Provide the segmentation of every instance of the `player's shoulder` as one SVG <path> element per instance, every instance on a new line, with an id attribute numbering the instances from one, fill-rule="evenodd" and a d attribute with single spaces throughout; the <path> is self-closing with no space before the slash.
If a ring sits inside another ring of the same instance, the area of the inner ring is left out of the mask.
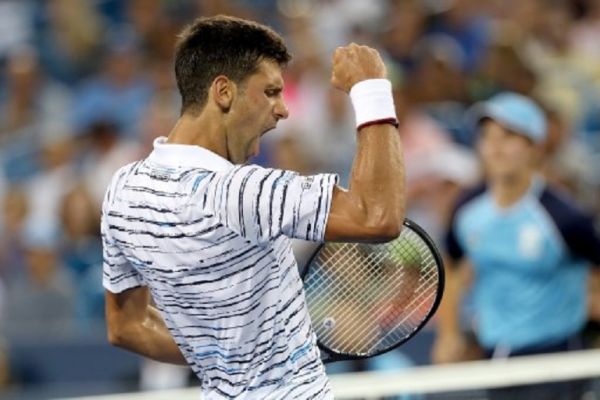
<path id="1" fill-rule="evenodd" d="M 258 173 L 259 174 L 265 174 L 273 172 L 293 172 L 275 168 L 263 166 L 256 164 L 242 164 L 240 165 L 236 165 L 228 172 L 238 174 L 245 175 Z"/>
<path id="2" fill-rule="evenodd" d="M 246 164 L 244 165 L 237 165 L 230 170 L 226 172 L 226 181 L 244 181 L 263 182 L 269 180 L 276 184 L 282 184 L 288 182 L 299 175 L 293 171 L 267 167 L 253 164 Z"/>
<path id="3" fill-rule="evenodd" d="M 334 174 L 323 173 L 312 175 L 303 175 L 295 171 L 275 168 L 266 167 L 250 164 L 248 165 L 239 165 L 223 173 L 220 179 L 215 180 L 214 185 L 224 185 L 229 189 L 256 192 L 283 190 L 289 193 L 304 193 L 305 191 L 316 190 L 322 191 L 333 184 L 337 184 L 339 177 Z"/>
<path id="4" fill-rule="evenodd" d="M 113 175 L 113 180 L 117 180 L 127 175 L 139 167 L 143 160 L 138 160 L 129 163 L 120 167 Z"/>
<path id="5" fill-rule="evenodd" d="M 113 175 L 111 182 L 111 186 L 114 186 L 123 181 L 129 176 L 139 169 L 143 162 L 143 160 L 139 160 L 127 164 L 119 168 Z"/>
<path id="6" fill-rule="evenodd" d="M 110 183 L 106 189 L 104 200 L 105 203 L 109 201 L 113 197 L 116 190 L 125 180 L 128 176 L 140 166 L 142 160 L 138 160 L 125 165 L 116 170 L 111 179 Z"/>

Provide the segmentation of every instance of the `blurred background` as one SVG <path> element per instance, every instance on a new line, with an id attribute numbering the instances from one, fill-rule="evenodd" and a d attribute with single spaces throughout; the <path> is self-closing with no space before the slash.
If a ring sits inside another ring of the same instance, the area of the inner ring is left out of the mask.
<path id="1" fill-rule="evenodd" d="M 332 50 L 353 41 L 377 48 L 383 55 L 393 82 L 407 169 L 409 216 L 421 224 L 440 243 L 457 193 L 480 180 L 479 162 L 473 150 L 474 133 L 464 113 L 474 103 L 506 89 L 532 96 L 543 106 L 550 122 L 543 169 L 548 180 L 566 189 L 600 219 L 600 25 L 600 0 L 43 0 L 0 0 L 0 398 L 31 399 L 196 385 L 196 379 L 187 370 L 149 362 L 107 345 L 103 318 L 102 257 L 99 230 L 99 210 L 104 192 L 114 170 L 149 153 L 153 138 L 168 134 L 179 113 L 179 99 L 174 80 L 172 57 L 177 31 L 197 16 L 222 13 L 254 19 L 272 26 L 285 37 L 295 58 L 285 73 L 285 96 L 292 116 L 264 139 L 260 155 L 253 163 L 306 173 L 337 172 L 346 183 L 355 145 L 353 113 L 346 95 L 329 87 Z M 330 373 L 365 370 L 398 369 L 430 363 L 433 326 L 397 351 L 365 362 L 331 365 Z M 600 287 L 590 284 L 589 348 L 595 346 L 596 319 L 600 320 Z"/>

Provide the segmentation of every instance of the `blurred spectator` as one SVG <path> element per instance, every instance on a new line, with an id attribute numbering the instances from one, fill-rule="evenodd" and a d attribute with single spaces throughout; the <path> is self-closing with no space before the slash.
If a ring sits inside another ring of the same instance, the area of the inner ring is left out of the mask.
<path id="1" fill-rule="evenodd" d="M 534 94 L 545 101 L 560 107 L 562 117 L 569 128 L 573 127 L 578 128 L 578 122 L 585 118 L 587 114 L 595 112 L 595 104 L 598 99 L 598 82 L 594 80 L 595 70 L 598 68 L 585 53 L 581 53 L 571 46 L 569 36 L 564 32 L 569 32 L 574 26 L 574 15 L 571 2 L 563 0 L 551 0 L 539 17 L 538 25 L 533 35 L 524 44 L 523 53 L 525 60 L 538 77 Z"/>
<path id="2" fill-rule="evenodd" d="M 502 91 L 511 91 L 527 95 L 532 94 L 536 84 L 536 78 L 534 73 L 526 64 L 523 60 L 517 48 L 509 41 L 505 38 L 499 37 L 496 41 L 492 42 L 478 69 L 472 76 L 469 83 L 470 98 L 474 100 L 482 100 Z"/>
<path id="3" fill-rule="evenodd" d="M 169 10 L 168 6 L 176 6 L 178 2 L 167 2 L 159 0 L 132 0 L 127 3 L 127 13 L 130 18 L 130 22 L 140 42 L 138 47 L 148 61 L 169 60 L 172 54 L 179 29 L 174 10 Z M 179 2 L 179 6 L 184 6 L 186 2 Z"/>
<path id="4" fill-rule="evenodd" d="M 387 1 L 381 0 L 372 0 L 368 2 L 360 0 L 329 0 L 325 1 L 315 2 L 315 6 L 307 14 L 301 15 L 296 14 L 296 17 L 309 17 L 315 30 L 315 34 L 319 39 L 319 46 L 323 56 L 329 59 L 334 49 L 342 44 L 356 39 L 351 37 L 358 31 L 362 31 L 366 30 L 375 31 L 379 28 L 380 20 L 385 16 Z M 289 1 L 281 2 L 291 5 L 297 4 L 303 2 Z M 293 14 L 287 13 L 287 16 L 294 16 Z M 296 10 L 303 8 L 297 7 Z M 375 45 L 373 42 L 369 45 Z"/>
<path id="5" fill-rule="evenodd" d="M 481 13 L 481 6 L 477 0 L 453 0 L 449 1 L 431 2 L 429 4 L 447 5 L 447 9 L 433 10 L 440 12 L 435 17 L 429 30 L 433 33 L 447 35 L 453 38 L 461 47 L 464 57 L 460 65 L 461 69 L 465 71 L 471 71 L 476 68 L 486 50 L 490 36 L 490 29 L 489 20 L 485 14 Z"/>
<path id="6" fill-rule="evenodd" d="M 494 0 L 484 3 L 488 5 L 488 10 L 489 15 L 492 19 L 492 36 L 496 36 L 496 41 L 500 36 L 507 44 L 516 45 L 522 45 L 525 41 L 529 40 L 538 28 L 540 19 L 543 15 L 545 10 L 545 0 Z"/>
<path id="7" fill-rule="evenodd" d="M 464 76 L 461 70 L 465 55 L 456 40 L 445 34 L 431 34 L 421 38 L 414 46 L 414 56 L 415 68 L 412 74 L 407 77 L 407 83 L 410 87 L 412 98 L 419 103 L 433 103 L 447 101 L 462 101 L 466 99 L 466 94 Z"/>
<path id="8" fill-rule="evenodd" d="M 406 172 L 407 208 L 407 215 L 420 223 L 433 238 L 439 239 L 447 222 L 449 207 L 456 195 L 456 191 L 474 184 L 477 180 L 478 168 L 475 159 L 468 148 L 459 146 L 453 143 L 450 135 L 441 124 L 430 116 L 411 97 L 410 87 L 395 90 L 394 95 L 398 118 L 400 123 L 399 130 L 401 136 Z"/>
<path id="9" fill-rule="evenodd" d="M 41 67 L 37 51 L 32 47 L 21 47 L 13 50 L 8 57 L 6 69 L 6 87 L 5 102 L 0 107 L 0 135 L 4 136 L 22 131 L 30 131 L 42 137 L 68 131 L 68 124 L 67 111 L 70 106 L 70 94 L 67 88 L 48 78 Z"/>
<path id="10" fill-rule="evenodd" d="M 36 44 L 40 51 L 41 62 L 50 76 L 72 86 L 85 76 L 96 70 L 98 66 L 97 62 L 104 36 L 104 28 L 102 18 L 94 6 L 94 2 L 74 0 L 56 0 L 48 2 L 40 2 L 37 9 Z"/>
<path id="11" fill-rule="evenodd" d="M 62 200 L 60 207 L 60 215 L 64 233 L 64 237 L 60 249 L 62 262 L 76 280 L 76 314 L 79 326 L 85 329 L 90 326 L 93 328 L 95 323 L 104 317 L 104 292 L 101 283 L 102 246 L 99 231 L 99 221 L 98 217 L 100 210 L 95 200 L 83 184 L 78 184 L 69 191 Z"/>
<path id="12" fill-rule="evenodd" d="M 141 118 L 150 101 L 153 91 L 152 85 L 144 69 L 140 69 L 141 63 L 139 50 L 136 46 L 135 38 L 126 29 L 117 31 L 111 41 L 109 50 L 101 73 L 88 80 L 84 81 L 74 100 L 73 116 L 76 132 L 83 132 L 97 122 L 108 120 L 116 123 L 121 134 L 131 139 L 138 139 L 139 133 Z"/>
<path id="13" fill-rule="evenodd" d="M 72 280 L 65 267 L 61 264 L 56 245 L 57 233 L 50 227 L 33 221 L 24 231 L 25 264 L 20 267 L 25 268 L 25 273 L 13 279 L 7 291 L 6 320 L 10 322 L 2 327 L 2 332 L 9 338 L 17 338 L 37 337 L 56 338 L 72 334 L 74 298 Z"/>
<path id="14" fill-rule="evenodd" d="M 449 135 L 439 123 L 422 110 L 412 96 L 412 93 L 405 89 L 399 89 L 394 91 L 394 100 L 400 125 L 399 129 L 402 139 L 402 143 L 406 168 L 406 178 L 408 186 L 423 176 L 422 168 L 426 168 L 423 164 L 428 162 L 428 157 L 433 157 L 437 154 L 441 153 L 451 141 L 451 137 Z"/>
<path id="15" fill-rule="evenodd" d="M 0 279 L 5 279 L 6 282 L 18 275 L 23 273 L 20 268 L 24 263 L 24 257 L 22 241 L 24 225 L 29 211 L 29 207 L 25 191 L 19 187 L 9 187 L 2 199 L 2 209 L 0 236 Z"/>
<path id="16" fill-rule="evenodd" d="M 69 112 L 71 93 L 64 87 L 48 78 L 45 74 L 39 62 L 36 50 L 30 47 L 22 47 L 13 51 L 7 61 L 6 72 L 7 83 L 4 94 L 4 101 L 0 103 L 0 129 L 2 173 L 11 182 L 21 182 L 32 177 L 40 169 L 39 152 L 39 144 L 59 139 L 69 134 L 67 112 Z"/>
<path id="17" fill-rule="evenodd" d="M 140 152 L 140 145 L 135 141 L 128 138 L 122 138 L 119 126 L 110 120 L 99 120 L 88 127 L 87 136 L 89 145 L 88 152 L 82 166 L 82 173 L 87 189 L 92 196 L 93 200 L 97 207 L 101 205 L 105 190 L 108 185 L 113 174 L 121 167 L 139 158 Z"/>
<path id="18" fill-rule="evenodd" d="M 420 177 L 411 181 L 407 186 L 407 200 L 408 206 L 407 215 L 419 223 L 436 242 L 442 242 L 445 230 L 450 220 L 454 205 L 462 192 L 478 183 L 480 177 L 478 161 L 470 149 L 454 144 L 447 144 L 433 154 L 424 155 L 419 168 Z"/>
<path id="19" fill-rule="evenodd" d="M 427 21 L 426 8 L 421 0 L 397 0 L 392 2 L 386 19 L 388 24 L 381 40 L 383 47 L 394 63 L 396 63 L 405 71 L 410 71 L 413 66 L 413 54 L 415 46 L 418 41 L 427 29 Z"/>
<path id="20" fill-rule="evenodd" d="M 594 211 L 598 214 L 597 195 L 596 191 L 600 188 L 598 169 L 594 167 L 595 163 L 593 152 L 577 137 L 572 134 L 572 130 L 567 125 L 560 114 L 552 109 L 547 109 L 548 131 L 548 137 L 545 143 L 542 171 L 546 179 L 553 184 L 565 190 L 587 208 Z"/>
<path id="21" fill-rule="evenodd" d="M 41 159 L 43 170 L 26 182 L 25 187 L 29 209 L 27 219 L 27 224 L 38 224 L 51 227 L 55 231 L 59 230 L 60 223 L 59 218 L 59 207 L 61 199 L 75 182 L 76 172 L 72 162 L 75 144 L 71 138 L 65 138 L 48 142 L 43 145 Z"/>
<path id="22" fill-rule="evenodd" d="M 99 243 L 99 224 L 98 215 L 100 211 L 96 203 L 84 185 L 79 184 L 66 193 L 60 204 L 60 211 L 61 223 L 64 233 L 64 241 L 63 250 L 65 254 L 65 260 L 67 265 L 74 273 L 81 274 L 85 273 L 90 267 L 98 264 L 102 259 L 100 255 L 101 251 L 101 244 Z"/>
<path id="23" fill-rule="evenodd" d="M 453 140 L 463 144 L 471 144 L 471 139 L 465 131 L 463 117 L 468 94 L 465 76 L 461 69 L 464 58 L 464 53 L 454 38 L 445 34 L 436 34 L 422 37 L 414 47 L 414 68 L 405 78 L 404 91 L 416 110 L 424 111 L 430 116 L 451 135 Z"/>
<path id="24" fill-rule="evenodd" d="M 593 220 L 564 195 L 547 186 L 537 174 L 543 143 L 547 136 L 546 119 L 541 109 L 526 97 L 508 92 L 494 97 L 473 109 L 473 116 L 480 122 L 478 148 L 486 173 L 486 185 L 470 191 L 457 204 L 446 240 L 449 259 L 456 270 L 450 270 L 433 356 L 437 362 L 457 361 L 464 357 L 465 341 L 458 318 L 463 284 L 461 270 L 471 267 L 475 335 L 487 358 L 498 358 L 581 349 L 582 343 L 581 332 L 587 318 L 587 281 L 589 265 L 600 265 L 600 234 L 594 230 Z M 491 399 L 536 398 L 554 399 L 570 398 L 574 395 L 567 386 L 554 385 L 550 387 L 528 387 L 490 391 Z"/>

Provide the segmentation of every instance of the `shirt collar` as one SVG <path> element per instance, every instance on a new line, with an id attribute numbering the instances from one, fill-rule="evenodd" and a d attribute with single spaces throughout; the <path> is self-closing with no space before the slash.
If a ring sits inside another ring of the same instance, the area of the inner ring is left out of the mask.
<path id="1" fill-rule="evenodd" d="M 153 143 L 154 149 L 147 159 L 160 164 L 174 166 L 183 166 L 201 168 L 213 171 L 225 171 L 231 169 L 234 165 L 228 160 L 205 148 L 195 145 L 170 144 L 166 142 L 167 138 L 162 136 L 155 139 Z"/>

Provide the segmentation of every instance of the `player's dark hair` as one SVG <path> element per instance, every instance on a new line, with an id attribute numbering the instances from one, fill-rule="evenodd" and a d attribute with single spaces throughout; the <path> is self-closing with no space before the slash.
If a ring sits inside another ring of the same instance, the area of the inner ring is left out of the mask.
<path id="1" fill-rule="evenodd" d="M 175 60 L 175 72 L 177 84 L 182 98 L 182 114 L 187 112 L 196 113 L 200 112 L 207 100 L 209 87 L 217 76 L 224 75 L 236 83 L 241 83 L 257 69 L 259 63 L 263 60 L 273 60 L 283 67 L 288 63 L 291 57 L 281 36 L 268 27 L 255 22 L 228 16 L 219 15 L 211 17 L 202 17 L 197 19 L 183 30 L 176 45 Z"/>

